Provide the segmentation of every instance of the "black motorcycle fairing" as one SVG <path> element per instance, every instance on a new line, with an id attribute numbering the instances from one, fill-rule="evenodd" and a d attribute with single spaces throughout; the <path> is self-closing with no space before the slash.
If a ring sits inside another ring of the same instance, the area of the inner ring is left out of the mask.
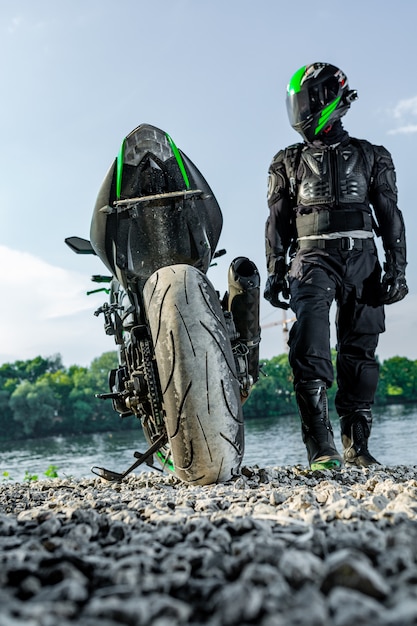
<path id="1" fill-rule="evenodd" d="M 126 289 L 131 289 L 133 283 L 138 282 L 142 285 L 159 267 L 175 264 L 186 263 L 206 272 L 215 251 L 222 228 L 222 216 L 220 208 L 207 182 L 197 168 L 186 155 L 176 148 L 174 153 L 172 140 L 162 131 L 148 125 L 141 125 L 126 137 L 122 146 L 121 154 L 113 163 L 106 175 L 98 195 L 91 224 L 90 239 L 95 252 Z M 163 194 L 173 194 L 172 198 Z M 136 199 L 126 204 L 130 198 Z"/>
<path id="2" fill-rule="evenodd" d="M 191 187 L 195 189 L 201 189 L 203 192 L 202 196 L 196 199 L 196 203 L 195 212 L 197 217 L 201 220 L 210 243 L 211 251 L 211 259 L 216 249 L 220 236 L 223 224 L 223 219 L 220 207 L 212 191 L 207 182 L 201 173 L 191 160 L 180 150 L 181 155 L 185 166 L 189 174 Z"/>
<path id="3" fill-rule="evenodd" d="M 115 196 L 116 166 L 117 161 L 115 159 L 106 174 L 98 194 L 94 209 L 90 230 L 90 240 L 92 247 L 97 255 L 114 276 L 116 275 L 116 269 L 114 257 L 114 235 L 117 231 L 117 214 L 105 211 L 106 207 L 111 208 L 109 205 Z"/>

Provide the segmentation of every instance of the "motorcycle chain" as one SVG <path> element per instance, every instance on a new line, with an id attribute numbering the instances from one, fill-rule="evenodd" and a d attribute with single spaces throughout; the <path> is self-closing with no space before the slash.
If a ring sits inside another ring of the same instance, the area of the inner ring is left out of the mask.
<path id="1" fill-rule="evenodd" d="M 152 358 L 150 342 L 147 338 L 140 341 L 140 348 L 143 358 L 144 375 L 147 385 L 149 402 L 150 402 L 153 421 L 158 434 L 163 430 L 165 430 L 163 416 L 161 412 L 159 391 L 152 363 Z"/>
<path id="2" fill-rule="evenodd" d="M 143 359 L 144 376 L 147 384 L 149 401 L 151 406 L 152 417 L 151 424 L 143 424 L 143 428 L 147 431 L 151 442 L 164 436 L 167 441 L 167 433 L 164 418 L 161 410 L 159 388 L 156 379 L 154 369 L 152 363 L 151 345 L 149 339 L 144 339 L 140 341 L 140 349 L 142 353 Z M 166 443 L 159 448 L 163 462 L 163 467 L 172 465 L 170 445 Z"/>

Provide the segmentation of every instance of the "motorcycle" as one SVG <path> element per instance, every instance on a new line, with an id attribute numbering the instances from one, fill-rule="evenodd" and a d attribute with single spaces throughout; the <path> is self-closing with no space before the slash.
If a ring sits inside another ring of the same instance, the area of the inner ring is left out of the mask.
<path id="1" fill-rule="evenodd" d="M 70 237 L 64 241 L 77 254 L 97 254 L 111 275 L 91 277 L 95 283 L 108 283 L 109 299 L 95 311 L 95 316 L 104 315 L 105 334 L 113 336 L 118 352 L 118 368 L 109 372 L 109 392 L 97 394 L 98 398 L 112 401 L 114 410 L 123 418 L 133 416 L 139 419 L 149 448 L 144 453 L 134 452 L 135 462 L 121 474 L 98 466 L 91 469 L 94 473 L 109 481 L 120 481 L 143 462 L 155 468 L 152 459 L 157 458 L 161 471 L 166 470 L 186 482 L 201 485 L 226 481 L 238 474 L 244 451 L 244 428 L 242 407 L 259 375 L 259 302 L 260 276 L 255 264 L 246 257 L 237 257 L 230 265 L 228 275 L 228 292 L 221 298 L 206 275 L 213 260 L 226 252 L 216 250 L 222 227 L 222 213 L 213 192 L 198 169 L 165 131 L 143 123 L 124 138 L 118 155 L 108 170 L 98 194 L 93 213 L 89 239 Z"/>

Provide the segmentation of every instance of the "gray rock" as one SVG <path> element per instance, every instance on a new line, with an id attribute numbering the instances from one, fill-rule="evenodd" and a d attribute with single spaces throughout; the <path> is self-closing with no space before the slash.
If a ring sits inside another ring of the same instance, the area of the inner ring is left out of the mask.
<path id="1" fill-rule="evenodd" d="M 336 586 L 331 591 L 329 595 L 328 602 L 329 609 L 332 615 L 332 624 L 335 626 L 352 626 L 353 623 L 356 626 L 368 626 L 371 624 L 382 626 L 386 623 L 385 618 L 385 608 L 378 602 L 367 595 L 361 593 L 357 590 L 338 587 Z"/>
<path id="2" fill-rule="evenodd" d="M 375 570 L 370 561 L 365 555 L 353 550 L 343 549 L 329 556 L 325 563 L 327 567 L 327 571 L 320 588 L 327 594 L 333 587 L 344 587 L 357 590 L 365 594 L 381 600 L 385 598 L 389 593 L 389 587 L 380 574 Z"/>
<path id="3" fill-rule="evenodd" d="M 305 550 L 298 550 L 291 548 L 287 548 L 283 553 L 279 563 L 279 567 L 285 578 L 290 583 L 292 587 L 298 588 L 309 582 L 319 584 L 323 577 L 325 569 L 323 561 L 318 557 Z"/>
<path id="4" fill-rule="evenodd" d="M 42 481 L 36 484 L 0 484 L 0 626 L 91 626 L 142 625 L 151 626 L 228 626 L 254 624 L 262 626 L 373 624 L 384 626 L 406 626 L 417 622 L 417 468 L 352 468 L 335 472 L 309 472 L 303 467 L 251 468 L 231 483 L 201 487 L 186 485 L 171 476 L 146 471 L 113 486 L 98 479 Z"/>

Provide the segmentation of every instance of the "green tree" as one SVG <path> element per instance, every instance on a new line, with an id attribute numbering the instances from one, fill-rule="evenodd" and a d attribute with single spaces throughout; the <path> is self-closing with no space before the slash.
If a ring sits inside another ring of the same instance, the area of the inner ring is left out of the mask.
<path id="1" fill-rule="evenodd" d="M 48 434 L 63 433 L 69 433 L 76 432 L 75 424 L 73 420 L 73 406 L 71 400 L 71 394 L 73 390 L 74 384 L 70 371 L 63 368 L 56 371 L 47 371 L 38 379 L 38 383 L 42 383 L 48 387 L 52 393 L 55 400 L 55 409 L 54 418 L 50 424 Z"/>
<path id="2" fill-rule="evenodd" d="M 20 372 L 21 379 L 30 381 L 31 382 L 36 382 L 43 374 L 57 372 L 63 368 L 61 357 L 58 353 L 50 357 L 45 358 L 38 356 L 31 360 L 24 362 L 16 362 L 16 367 L 19 363 L 18 371 Z"/>
<path id="3" fill-rule="evenodd" d="M 291 413 L 296 410 L 295 398 L 293 388 L 293 378 L 287 355 L 283 354 L 263 363 L 259 380 L 254 386 L 250 395 L 243 408 L 244 414 L 246 418 L 265 417 Z"/>
<path id="4" fill-rule="evenodd" d="M 13 418 L 21 427 L 24 434 L 33 437 L 43 436 L 49 434 L 54 418 L 57 413 L 59 402 L 55 396 L 53 390 L 45 380 L 40 380 L 33 383 L 26 381 L 22 382 L 15 390 L 10 399 L 10 407 L 13 412 Z"/>
<path id="5" fill-rule="evenodd" d="M 33 359 L 25 361 L 19 360 L 12 364 L 6 363 L 0 367 L 0 384 L 6 380 L 15 381 L 17 385 L 21 381 L 27 380 L 33 383 L 41 376 L 48 372 L 55 372 L 63 368 L 60 354 L 57 354 L 50 357 L 45 358 L 38 356 Z"/>
<path id="6" fill-rule="evenodd" d="M 118 367 L 117 351 L 108 351 L 93 360 L 90 366 L 89 371 L 91 378 L 98 387 L 100 391 L 107 390 L 108 388 L 108 375 L 110 370 Z"/>
<path id="7" fill-rule="evenodd" d="M 380 369 L 380 375 L 378 391 L 378 397 L 388 401 L 403 401 L 408 402 L 417 400 L 417 361 L 412 361 L 405 357 L 396 356 L 384 361 Z"/>
<path id="8" fill-rule="evenodd" d="M 38 356 L 33 359 L 25 361 L 19 360 L 12 364 L 8 363 L 4 364 L 0 367 L 0 438 L 7 439 L 12 437 L 16 438 L 17 434 L 16 424 L 14 420 L 14 411 L 11 403 L 11 399 L 14 393 L 23 381 L 27 381 L 34 384 L 44 373 L 57 371 L 62 365 L 60 355 L 57 354 L 53 356 L 45 358 Z M 17 403 L 22 403 L 19 393 Z"/>
<path id="9" fill-rule="evenodd" d="M 74 366 L 70 368 L 73 385 L 69 398 L 70 410 L 69 412 L 73 423 L 80 432 L 93 432 L 97 430 L 95 423 L 103 410 L 105 414 L 111 409 L 111 405 L 106 405 L 94 396 L 99 392 L 107 391 L 107 385 L 100 388 L 96 382 L 96 376 L 91 373 L 90 369 Z"/>
<path id="10" fill-rule="evenodd" d="M 107 352 L 94 360 L 89 368 L 74 365 L 64 369 L 59 355 L 47 358 L 39 357 L 26 361 L 5 364 L 0 367 L 0 437 L 4 439 L 28 436 L 32 437 L 62 433 L 92 432 L 132 427 L 132 423 L 126 420 L 122 423 L 113 410 L 111 401 L 102 401 L 96 398 L 95 394 L 108 391 L 108 374 L 110 370 L 117 367 L 117 352 Z"/>
<path id="11" fill-rule="evenodd" d="M 82 388 L 84 392 L 88 389 L 88 397 L 79 393 L 77 398 L 80 411 L 83 402 L 91 403 L 92 412 L 88 422 L 85 429 L 91 432 L 132 428 L 135 423 L 130 419 L 121 421 L 117 413 L 113 410 L 113 406 L 111 400 L 102 400 L 95 397 L 96 393 L 106 393 L 110 391 L 109 386 L 109 372 L 118 367 L 117 353 L 113 350 L 105 353 L 93 360 L 88 370 L 88 374 L 85 379 Z"/>

